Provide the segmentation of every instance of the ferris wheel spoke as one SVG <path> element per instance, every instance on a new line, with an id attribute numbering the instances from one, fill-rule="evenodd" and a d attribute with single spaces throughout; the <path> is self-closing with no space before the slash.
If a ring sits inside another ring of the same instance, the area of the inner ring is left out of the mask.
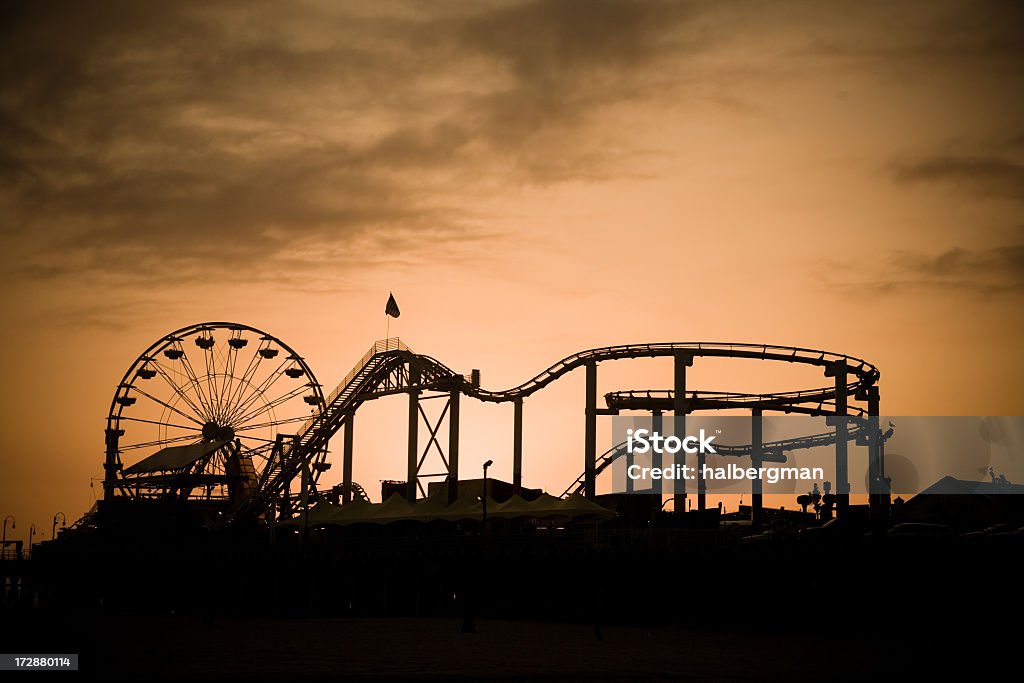
<path id="1" fill-rule="evenodd" d="M 246 397 L 246 389 L 259 390 L 252 385 L 253 379 L 266 356 L 263 355 L 262 351 L 272 349 L 268 341 L 266 346 L 261 345 L 252 358 L 246 372 L 242 374 L 242 379 L 237 394 L 231 397 L 230 403 L 236 407 L 242 404 Z M 286 357 L 270 375 L 275 375 L 280 373 L 288 362 Z"/>
<path id="2" fill-rule="evenodd" d="M 133 385 L 131 389 L 174 412 L 188 420 L 202 426 L 203 423 L 188 415 L 172 405 L 167 403 L 164 401 L 155 397 L 141 389 Z"/>
<path id="3" fill-rule="evenodd" d="M 251 360 L 250 365 L 235 384 L 236 386 L 232 388 L 232 392 L 228 399 L 228 404 L 230 407 L 225 416 L 225 421 L 230 422 L 232 416 L 242 409 L 248 399 L 247 391 L 251 389 L 256 391 L 251 382 L 259 368 L 260 362 L 253 363 Z"/>
<path id="4" fill-rule="evenodd" d="M 235 408 L 228 416 L 228 421 L 234 421 L 239 414 L 243 414 L 247 410 L 263 395 L 264 395 L 283 374 L 283 370 L 289 361 L 286 359 L 279 364 L 276 369 L 255 387 L 250 386 L 251 391 L 238 404 Z"/>
<path id="5" fill-rule="evenodd" d="M 244 424 L 254 418 L 269 411 L 293 398 L 300 396 L 305 390 L 305 386 L 300 386 L 285 394 L 271 401 L 264 403 L 263 407 L 249 413 L 237 419 L 237 423 Z"/>
<path id="6" fill-rule="evenodd" d="M 211 360 L 213 352 L 211 347 L 203 349 L 204 363 L 206 370 L 206 383 L 213 408 L 212 412 L 214 419 L 218 419 L 219 398 L 215 392 L 215 379 L 214 375 L 215 369 L 215 362 L 213 370 L 211 367 Z M 213 332 L 207 331 L 211 339 Z"/>
<path id="7" fill-rule="evenodd" d="M 171 378 L 164 367 L 158 362 L 154 360 L 149 363 L 156 369 L 158 373 L 175 392 L 196 414 L 205 419 L 209 419 L 208 415 L 200 406 L 196 405 L 183 389 L 183 385 L 180 385 Z"/>
<path id="8" fill-rule="evenodd" d="M 122 415 L 117 419 L 151 424 L 166 427 L 191 430 L 197 432 L 201 432 L 202 428 L 186 425 L 182 425 L 170 423 L 127 416 Z"/>
<path id="9" fill-rule="evenodd" d="M 282 370 L 287 363 L 287 360 L 280 364 L 276 371 L 266 378 L 256 387 L 252 391 L 226 418 L 225 422 L 237 422 L 239 414 L 244 414 L 251 406 L 270 390 L 279 379 L 284 376 Z"/>
<path id="10" fill-rule="evenodd" d="M 245 388 L 250 385 L 252 378 L 258 370 L 263 357 L 258 351 L 250 359 L 245 370 L 236 384 L 237 388 L 233 386 L 228 398 L 228 405 L 237 406 L 245 392 Z"/>
<path id="11" fill-rule="evenodd" d="M 230 374 L 227 385 L 225 396 L 225 403 L 228 408 L 227 412 L 231 412 L 236 404 L 236 396 L 238 388 L 244 388 L 247 374 L 249 369 L 260 356 L 258 353 L 252 353 L 249 357 L 245 370 L 239 375 L 237 372 L 240 349 L 235 349 L 232 358 Z"/>
<path id="12" fill-rule="evenodd" d="M 173 437 L 166 439 L 156 440 L 134 444 L 119 446 L 119 451 L 133 450 L 155 446 L 164 446 L 168 444 L 178 443 L 186 441 L 198 442 L 196 435 L 181 435 L 183 436 Z"/>
<path id="13" fill-rule="evenodd" d="M 202 384 L 191 363 L 187 353 L 182 349 L 182 366 L 189 378 L 191 383 L 195 390 L 200 403 L 206 407 L 205 415 L 206 419 L 213 419 L 213 406 L 202 390 Z"/>
<path id="14" fill-rule="evenodd" d="M 181 360 L 183 361 L 182 366 L 189 377 L 196 393 L 203 405 L 206 406 L 206 414 L 210 420 L 214 419 L 215 408 L 212 399 L 204 389 L 204 383 L 200 376 L 196 371 L 187 353 L 182 348 L 182 352 Z"/>
<path id="15" fill-rule="evenodd" d="M 230 348 L 222 353 L 216 353 L 217 349 L 211 349 L 211 355 L 214 365 L 213 383 L 217 394 L 218 410 L 216 419 L 221 423 L 229 408 L 224 391 L 225 383 L 227 377 L 230 373 L 229 364 L 230 352 Z M 221 365 L 223 362 L 223 369 Z"/>
<path id="16" fill-rule="evenodd" d="M 253 424 L 247 424 L 241 423 L 233 428 L 236 433 L 242 431 L 272 427 L 278 426 L 291 423 L 299 423 L 304 422 L 309 418 L 305 416 L 300 416 L 298 417 L 290 418 Z"/>
<path id="17" fill-rule="evenodd" d="M 266 438 L 249 435 L 244 435 L 238 438 L 246 441 L 251 440 L 263 442 L 266 444 L 273 445 L 275 442 L 275 440 Z"/>
<path id="18" fill-rule="evenodd" d="M 218 421 L 223 421 L 224 416 L 228 410 L 229 405 L 226 394 L 227 382 L 232 373 L 231 362 L 233 352 L 233 347 L 229 346 L 221 353 L 218 348 L 211 349 L 211 354 L 214 364 L 214 371 L 213 382 L 217 392 L 218 402 L 218 412 L 217 417 Z"/>
<path id="19" fill-rule="evenodd" d="M 234 374 L 236 369 L 238 356 L 238 349 L 229 344 L 226 352 L 225 373 L 221 385 L 221 395 L 225 400 L 224 402 L 226 406 L 230 406 L 231 389 L 235 379 Z"/>

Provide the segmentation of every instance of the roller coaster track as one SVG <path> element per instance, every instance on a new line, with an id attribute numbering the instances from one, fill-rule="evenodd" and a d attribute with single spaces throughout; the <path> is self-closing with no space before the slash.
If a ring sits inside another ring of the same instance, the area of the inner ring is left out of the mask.
<path id="1" fill-rule="evenodd" d="M 793 451 L 833 445 L 836 440 L 836 431 L 827 432 L 762 443 L 761 451 L 773 461 L 785 462 L 785 453 Z M 596 463 L 595 476 L 599 475 L 619 458 L 627 454 L 627 442 L 622 442 L 609 449 L 599 456 Z M 717 455 L 736 457 L 748 457 L 752 455 L 753 449 L 752 444 L 740 445 L 715 444 Z M 583 493 L 585 486 L 585 473 L 582 473 L 562 494 L 563 498 L 576 493 Z M 869 423 L 861 422 L 847 433 L 848 440 L 855 441 L 868 431 Z M 892 434 L 892 430 L 880 435 L 884 441 L 888 441 Z"/>
<path id="2" fill-rule="evenodd" d="M 671 357 L 680 352 L 699 357 L 745 358 L 759 360 L 769 360 L 827 367 L 838 361 L 844 361 L 855 379 L 848 384 L 849 393 L 853 393 L 878 381 L 880 373 L 876 367 L 859 358 L 813 349 L 772 345 L 740 344 L 717 342 L 672 342 L 604 347 L 587 350 L 568 356 L 521 385 L 502 391 L 475 390 L 467 393 L 482 401 L 495 402 L 506 402 L 531 395 L 569 372 L 589 363 L 625 359 L 664 357 Z M 806 393 L 819 393 L 823 396 L 835 396 L 834 387 L 819 388 Z"/>
<path id="3" fill-rule="evenodd" d="M 742 358 L 804 364 L 826 368 L 838 362 L 844 362 L 852 379 L 846 389 L 852 394 L 875 383 L 880 374 L 876 367 L 859 358 L 807 348 L 757 344 L 737 344 L 717 342 L 686 342 L 625 345 L 588 349 L 564 358 L 524 383 L 503 391 L 482 389 L 434 358 L 414 353 L 396 337 L 376 342 L 329 396 L 322 412 L 310 418 L 290 441 L 279 437 L 279 441 L 253 495 L 229 513 L 232 517 L 253 509 L 261 510 L 287 490 L 291 482 L 309 463 L 312 454 L 323 448 L 344 423 L 347 415 L 354 413 L 363 402 L 383 396 L 418 389 L 458 389 L 467 395 L 484 402 L 509 402 L 532 395 L 568 373 L 587 364 L 614 360 L 676 356 Z M 809 390 L 769 395 L 735 394 L 720 392 L 695 392 L 697 399 L 704 402 L 690 408 L 757 406 L 759 401 L 766 406 L 787 406 L 791 412 L 814 412 L 801 409 L 804 402 L 815 402 L 825 406 L 836 394 L 834 386 Z M 646 400 L 665 399 L 657 392 L 647 392 Z"/>
<path id="4" fill-rule="evenodd" d="M 690 412 L 705 410 L 719 410 L 735 408 L 758 408 L 775 410 L 785 413 L 795 413 L 813 415 L 829 414 L 835 410 L 833 387 L 819 389 L 763 394 L 753 394 L 733 392 L 703 391 L 687 392 L 687 404 Z M 617 410 L 673 410 L 675 394 L 672 390 L 627 390 L 607 393 L 605 397 L 607 407 Z M 847 405 L 847 413 L 853 416 L 865 416 L 868 412 L 859 406 Z"/>

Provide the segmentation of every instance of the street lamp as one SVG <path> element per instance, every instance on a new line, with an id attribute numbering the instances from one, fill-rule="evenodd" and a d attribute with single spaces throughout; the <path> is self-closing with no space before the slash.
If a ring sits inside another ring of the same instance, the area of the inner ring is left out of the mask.
<path id="1" fill-rule="evenodd" d="M 51 539 L 56 539 L 56 527 L 58 519 L 60 517 L 61 525 L 62 529 L 66 528 L 66 516 L 64 512 L 59 512 L 54 515 L 53 524 L 51 532 Z"/>
<path id="2" fill-rule="evenodd" d="M 4 520 L 3 528 L 2 545 L 0 548 L 0 557 L 6 558 L 6 533 L 8 520 L 10 520 L 12 529 L 16 529 L 16 521 L 14 515 L 8 515 Z"/>
<path id="3" fill-rule="evenodd" d="M 32 553 L 32 545 L 34 536 L 36 532 L 35 524 L 33 523 L 30 527 L 30 535 L 28 547 L 30 557 Z"/>
<path id="4" fill-rule="evenodd" d="M 493 460 L 487 460 L 483 465 L 483 479 L 482 506 L 482 524 L 486 526 L 487 510 L 487 471 L 490 466 L 493 465 Z"/>

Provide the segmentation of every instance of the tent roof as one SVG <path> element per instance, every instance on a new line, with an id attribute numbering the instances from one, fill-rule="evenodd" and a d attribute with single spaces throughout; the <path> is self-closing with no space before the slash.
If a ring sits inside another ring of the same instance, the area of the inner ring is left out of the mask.
<path id="1" fill-rule="evenodd" d="M 574 493 L 568 498 L 563 501 L 567 509 L 571 511 L 573 515 L 578 516 L 592 515 L 597 517 L 608 518 L 615 517 L 615 513 L 578 493 Z"/>
<path id="2" fill-rule="evenodd" d="M 344 505 L 340 505 L 324 502 L 320 503 L 309 512 L 309 525 L 355 523 L 375 508 L 374 504 L 361 499 L 356 499 Z M 300 524 L 301 516 L 287 520 L 281 524 L 291 523 Z"/>
<path id="3" fill-rule="evenodd" d="M 446 496 L 443 492 L 418 501 L 414 504 L 407 501 L 400 495 L 393 495 L 381 504 L 375 504 L 359 500 L 340 506 L 323 502 L 309 512 L 309 525 L 343 526 L 360 523 L 385 524 L 402 521 L 458 521 L 482 518 L 483 505 L 477 497 L 463 496 L 448 506 Z M 503 519 L 528 517 L 543 518 L 558 517 L 574 519 L 585 518 L 606 519 L 614 517 L 615 513 L 579 495 L 574 495 L 567 499 L 560 499 L 547 494 L 543 494 L 535 500 L 528 501 L 519 496 L 514 496 L 499 504 L 488 497 L 488 517 Z M 280 524 L 296 525 L 301 523 L 301 517 L 295 517 Z"/>
<path id="4" fill-rule="evenodd" d="M 194 463 L 219 449 L 229 442 L 226 440 L 211 441 L 204 441 L 190 445 L 165 447 L 152 455 L 123 470 L 124 474 L 138 474 L 181 469 Z"/>
<path id="5" fill-rule="evenodd" d="M 514 496 L 502 503 L 496 504 L 492 513 L 490 507 L 488 515 L 498 518 L 533 517 L 539 518 L 554 517 L 567 517 L 573 519 L 589 516 L 601 518 L 610 518 L 616 516 L 613 512 L 577 494 L 565 499 L 561 499 L 544 493 L 535 499 L 528 501 L 519 496 Z"/>

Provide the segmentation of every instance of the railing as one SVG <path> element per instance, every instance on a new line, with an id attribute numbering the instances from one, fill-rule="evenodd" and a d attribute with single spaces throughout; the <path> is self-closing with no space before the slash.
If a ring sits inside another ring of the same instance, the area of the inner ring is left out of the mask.
<path id="1" fill-rule="evenodd" d="M 330 405 L 351 381 L 363 368 L 372 357 L 377 354 L 392 351 L 402 351 L 411 352 L 411 349 L 397 337 L 377 341 L 366 353 L 362 358 L 352 369 L 330 395 L 326 400 L 326 404 Z"/>
<path id="2" fill-rule="evenodd" d="M 331 405 L 334 401 L 349 385 L 353 380 L 365 367 L 370 360 L 377 354 L 393 351 L 401 351 L 412 352 L 398 337 L 376 341 L 373 345 L 337 386 L 325 401 L 325 408 Z M 307 434 L 321 415 L 319 413 L 314 415 L 303 424 L 298 433 L 301 436 Z"/>

